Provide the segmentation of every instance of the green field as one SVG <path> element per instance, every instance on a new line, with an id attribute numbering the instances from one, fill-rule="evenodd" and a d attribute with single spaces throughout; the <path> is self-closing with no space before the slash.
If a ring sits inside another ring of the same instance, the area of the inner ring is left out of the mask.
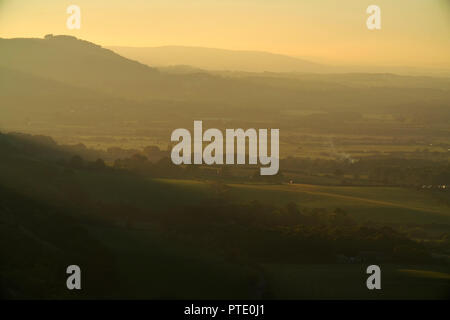
<path id="1" fill-rule="evenodd" d="M 347 211 L 356 219 L 363 221 L 368 220 L 383 223 L 450 223 L 450 210 L 448 206 L 442 205 L 431 195 L 421 191 L 410 188 L 396 187 L 369 187 L 323 186 L 299 184 L 230 184 L 230 198 L 237 201 L 247 201 L 257 200 L 267 204 L 284 205 L 290 202 L 294 202 L 301 206 L 319 208 L 341 208 Z M 182 190 L 195 190 L 197 194 L 206 194 L 211 187 L 211 183 L 197 180 L 182 180 L 160 179 L 158 181 L 176 186 Z"/>
<path id="2" fill-rule="evenodd" d="M 368 276 L 366 272 L 367 265 L 357 264 L 335 264 L 331 265 L 265 265 L 268 282 L 272 283 L 271 292 L 278 299 L 441 299 L 450 295 L 450 275 L 449 270 L 444 270 L 435 266 L 420 266 L 419 270 L 417 266 L 412 266 L 385 264 L 380 264 L 381 274 L 381 290 L 368 290 L 366 286 L 366 280 Z"/>

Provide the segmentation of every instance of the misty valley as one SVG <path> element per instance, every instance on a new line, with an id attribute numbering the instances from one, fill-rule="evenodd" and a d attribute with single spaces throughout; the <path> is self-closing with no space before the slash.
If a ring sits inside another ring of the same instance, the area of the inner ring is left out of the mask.
<path id="1" fill-rule="evenodd" d="M 101 46 L 69 36 L 50 36 L 43 38 L 0 39 L 0 296 L 9 299 L 338 299 L 449 299 L 450 287 L 450 78 L 442 76 L 411 76 L 388 73 L 267 72 L 200 69 L 188 66 L 152 67 L 127 58 Z M 66 267 L 75 264 L 82 269 L 82 290 L 66 290 Z M 375 264 L 382 268 L 382 290 L 366 289 L 366 267 Z M 227 152 L 228 140 L 233 141 L 233 152 Z"/>

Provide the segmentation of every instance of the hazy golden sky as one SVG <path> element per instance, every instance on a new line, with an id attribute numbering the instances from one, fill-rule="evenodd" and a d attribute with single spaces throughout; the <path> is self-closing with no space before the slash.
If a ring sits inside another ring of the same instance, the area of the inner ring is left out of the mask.
<path id="1" fill-rule="evenodd" d="M 140 46 L 182 45 L 245 50 L 261 50 L 308 58 L 321 62 L 340 64 L 363 64 L 450 68 L 450 0 L 444 0 L 224 0 L 11 0 L 0 0 L 0 37 L 43 37 L 46 33 L 69 34 L 103 45 Z M 381 6 L 382 29 L 377 31 L 368 30 L 365 22 L 368 16 L 365 9 L 372 4 Z M 82 22 L 80 31 L 66 29 L 67 8 L 71 3 L 81 7 Z"/>

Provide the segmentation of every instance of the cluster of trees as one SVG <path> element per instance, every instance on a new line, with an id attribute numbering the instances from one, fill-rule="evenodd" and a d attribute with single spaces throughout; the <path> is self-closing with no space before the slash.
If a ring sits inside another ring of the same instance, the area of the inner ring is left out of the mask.
<path id="1" fill-rule="evenodd" d="M 188 169 L 188 167 L 185 171 L 182 167 L 174 165 L 170 159 L 171 158 L 166 157 L 154 162 L 150 161 L 147 157 L 141 154 L 135 154 L 128 158 L 121 159 L 117 159 L 114 161 L 113 168 L 118 169 L 126 170 L 142 175 L 146 176 L 159 177 L 168 177 L 185 176 Z M 191 171 L 195 170 L 195 167 L 191 167 Z"/>
<path id="2" fill-rule="evenodd" d="M 450 165 L 448 161 L 436 161 L 420 159 L 413 159 L 377 157 L 368 157 L 353 161 L 345 160 L 341 161 L 322 159 L 315 159 L 295 158 L 289 157 L 289 158 L 281 160 L 280 165 L 285 171 L 312 174 L 328 174 L 343 179 L 361 181 L 363 177 L 365 181 L 373 184 L 396 185 L 415 187 L 426 185 L 450 185 Z"/>
<path id="3" fill-rule="evenodd" d="M 245 178 L 254 181 L 277 183 L 281 182 L 285 180 L 281 170 L 277 175 L 269 176 L 261 176 L 259 167 L 255 165 L 174 165 L 169 157 L 163 157 L 156 161 L 152 161 L 144 155 L 140 154 L 134 154 L 133 156 L 126 158 L 114 160 L 113 168 L 117 169 L 126 170 L 141 175 L 153 177 L 193 178 L 208 179 L 240 179 Z"/>
<path id="4" fill-rule="evenodd" d="M 74 156 L 72 156 L 67 162 L 65 159 L 61 159 L 58 163 L 68 168 L 70 168 L 78 170 L 83 169 L 100 170 L 104 170 L 108 169 L 108 168 L 103 159 L 100 159 L 100 158 L 95 161 L 86 161 L 81 157 L 77 155 Z"/>
<path id="5" fill-rule="evenodd" d="M 417 263 L 432 262 L 431 257 L 424 245 L 409 239 L 406 235 L 386 226 L 359 225 L 340 208 L 333 210 L 300 208 L 293 202 L 281 207 L 263 204 L 255 201 L 247 204 L 234 204 L 218 201 L 170 210 L 159 217 L 159 222 L 164 226 L 169 234 L 196 245 L 223 252 L 228 258 L 261 263 L 334 263 L 339 255 L 364 259 L 369 251 L 372 259 L 395 262 Z"/>
<path id="6" fill-rule="evenodd" d="M 250 165 L 202 166 L 175 166 L 170 160 L 168 151 L 160 149 L 156 146 L 149 146 L 141 150 L 110 148 L 105 151 L 89 149 L 81 144 L 73 146 L 58 146 L 51 138 L 43 136 L 34 136 L 23 134 L 6 135 L 8 141 L 3 141 L 5 150 L 10 149 L 23 153 L 44 158 L 71 159 L 59 161 L 75 169 L 85 168 L 98 169 L 105 169 L 105 162 L 113 163 L 112 167 L 151 177 L 205 178 L 210 179 L 220 178 L 233 179 L 249 179 L 256 181 L 278 183 L 297 179 L 291 178 L 297 174 L 328 176 L 342 184 L 394 185 L 412 187 L 450 185 L 450 165 L 447 159 L 410 159 L 380 156 L 376 157 L 365 157 L 357 160 L 353 159 L 334 160 L 324 159 L 296 158 L 290 157 L 280 160 L 280 171 L 276 176 L 261 177 L 258 168 Z M 450 189 L 446 188 L 439 191 L 446 191 Z"/>
<path id="7" fill-rule="evenodd" d="M 169 158 L 165 157 L 153 162 L 141 154 L 136 154 L 131 157 L 117 160 L 113 163 L 115 168 L 124 169 L 144 175 L 159 177 L 189 177 L 213 179 L 217 178 L 234 179 L 248 179 L 255 181 L 273 183 L 288 182 L 292 180 L 296 181 L 296 174 L 326 176 L 333 178 L 340 184 L 390 185 L 412 187 L 420 187 L 424 185 L 438 186 L 443 185 L 450 186 L 450 164 L 446 161 L 436 161 L 389 158 L 364 158 L 357 161 L 295 158 L 282 159 L 280 163 L 281 169 L 277 175 L 268 177 L 262 177 L 256 167 L 248 165 L 240 166 L 235 165 L 219 166 L 174 166 Z M 445 188 L 440 191 L 446 191 L 450 188 Z"/>

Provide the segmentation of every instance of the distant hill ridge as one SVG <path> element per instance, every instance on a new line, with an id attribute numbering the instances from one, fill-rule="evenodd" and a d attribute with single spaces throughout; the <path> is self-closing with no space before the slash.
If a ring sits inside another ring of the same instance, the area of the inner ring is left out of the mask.
<path id="1" fill-rule="evenodd" d="M 28 38 L 0 39 L 0 68 L 5 68 L 46 79 L 60 82 L 70 86 L 86 88 L 108 94 L 112 96 L 141 101 L 146 101 L 156 99 L 171 99 L 175 100 L 188 99 L 201 99 L 206 100 L 229 97 L 231 92 L 241 95 L 261 91 L 256 89 L 259 85 L 248 84 L 242 85 L 237 81 L 199 71 L 187 74 L 171 74 L 132 60 L 125 58 L 114 52 L 93 43 L 68 36 L 59 36 L 47 35 L 44 39 Z"/>
<path id="2" fill-rule="evenodd" d="M 149 65 L 158 66 L 188 65 L 198 68 L 212 70 L 242 71 L 253 72 L 325 72 L 328 68 L 323 65 L 284 55 L 260 51 L 228 50 L 224 49 L 180 46 L 142 47 L 129 47 L 111 46 L 110 49 L 126 57 Z"/>
<path id="3" fill-rule="evenodd" d="M 122 57 L 112 51 L 90 42 L 82 40 L 69 36 L 56 36 L 48 35 L 44 39 L 30 38 L 0 39 L 0 66 L 9 68 L 45 78 L 64 82 L 71 85 L 87 87 L 115 94 L 119 88 L 131 96 L 137 82 L 148 81 L 159 73 L 156 69 Z"/>
<path id="4" fill-rule="evenodd" d="M 157 69 L 129 59 L 96 44 L 69 36 L 57 36 L 49 35 L 42 39 L 30 38 L 0 39 L 0 128 L 12 128 L 48 125 L 107 127 L 116 128 L 128 122 L 152 127 L 154 121 L 166 121 L 172 124 L 175 119 L 192 123 L 193 117 L 198 119 L 207 118 L 227 119 L 236 118 L 254 121 L 285 121 L 284 112 L 301 110 L 353 112 L 363 112 L 367 110 L 388 110 L 405 108 L 409 111 L 426 109 L 448 110 L 450 78 L 408 77 L 389 74 L 333 74 L 287 73 L 209 72 L 189 67 L 165 68 Z M 437 119 L 447 119 L 441 116 Z"/>

